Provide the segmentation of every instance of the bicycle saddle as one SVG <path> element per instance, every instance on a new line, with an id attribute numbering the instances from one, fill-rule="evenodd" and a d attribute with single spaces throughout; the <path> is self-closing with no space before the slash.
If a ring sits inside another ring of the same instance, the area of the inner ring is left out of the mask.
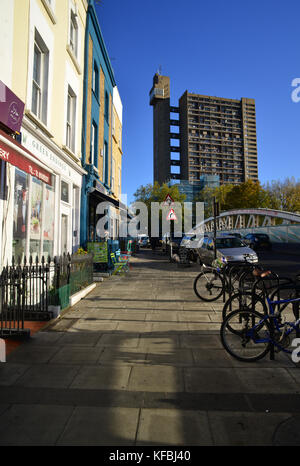
<path id="1" fill-rule="evenodd" d="M 257 269 L 255 269 L 254 268 L 253 273 L 254 276 L 263 278 L 273 273 L 269 270 L 265 271 Z"/>

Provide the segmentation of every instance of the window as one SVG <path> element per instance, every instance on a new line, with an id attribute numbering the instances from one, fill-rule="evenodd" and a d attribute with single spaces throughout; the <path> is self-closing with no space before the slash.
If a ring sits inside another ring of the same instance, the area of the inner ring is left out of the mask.
<path id="1" fill-rule="evenodd" d="M 111 188 L 114 193 L 115 190 L 115 161 L 113 157 L 112 159 L 112 175 L 111 184 Z"/>
<path id="2" fill-rule="evenodd" d="M 61 200 L 67 203 L 69 203 L 69 184 L 66 182 L 62 180 L 61 183 Z"/>
<path id="3" fill-rule="evenodd" d="M 70 35 L 69 44 L 71 49 L 75 56 L 76 57 L 77 57 L 78 51 L 78 28 L 77 17 L 76 13 L 72 10 L 71 9 L 70 20 Z"/>
<path id="4" fill-rule="evenodd" d="M 70 86 L 68 86 L 67 105 L 66 131 L 66 146 L 74 152 L 75 152 L 75 131 L 76 111 L 76 96 L 74 92 L 72 90 Z"/>
<path id="5" fill-rule="evenodd" d="M 97 99 L 99 98 L 99 72 L 98 67 L 96 63 L 94 63 L 93 73 L 92 82 L 92 89 Z"/>
<path id="6" fill-rule="evenodd" d="M 108 122 L 109 116 L 109 96 L 107 92 L 105 92 L 105 118 Z"/>
<path id="7" fill-rule="evenodd" d="M 35 32 L 34 54 L 33 63 L 32 92 L 32 97 L 31 110 L 43 123 L 47 124 L 47 112 L 48 90 L 48 84 L 49 52 L 37 30 Z"/>
<path id="8" fill-rule="evenodd" d="M 104 143 L 104 147 L 103 164 L 103 180 L 104 184 L 108 185 L 108 145 L 106 141 Z"/>
<path id="9" fill-rule="evenodd" d="M 90 162 L 91 164 L 96 166 L 97 168 L 97 160 L 98 140 L 98 129 L 97 125 L 93 120 L 91 131 L 91 141 L 90 158 Z"/>

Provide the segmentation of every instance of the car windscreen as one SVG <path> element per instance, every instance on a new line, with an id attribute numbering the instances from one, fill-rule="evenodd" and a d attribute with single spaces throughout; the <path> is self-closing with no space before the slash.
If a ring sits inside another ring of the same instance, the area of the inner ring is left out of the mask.
<path id="1" fill-rule="evenodd" d="M 243 247 L 246 245 L 238 238 L 235 237 L 231 238 L 217 238 L 216 241 L 216 247 L 217 249 L 232 248 L 236 248 Z"/>

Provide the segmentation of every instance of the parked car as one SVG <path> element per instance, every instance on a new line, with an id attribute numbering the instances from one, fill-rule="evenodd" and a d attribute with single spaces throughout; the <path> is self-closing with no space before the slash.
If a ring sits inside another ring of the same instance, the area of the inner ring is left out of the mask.
<path id="1" fill-rule="evenodd" d="M 258 263 L 258 257 L 256 252 L 249 247 L 240 239 L 234 236 L 228 236 L 221 236 L 216 238 L 216 257 L 226 262 L 242 262 L 246 261 L 252 263 Z M 209 237 L 204 237 L 201 247 L 197 250 L 200 260 L 205 264 L 210 265 L 214 262 L 214 242 L 213 238 Z"/>
<path id="2" fill-rule="evenodd" d="M 199 248 L 202 244 L 204 236 L 201 235 L 200 238 L 195 235 L 197 234 L 192 233 L 190 234 L 186 234 L 182 239 L 181 244 L 180 242 L 180 247 L 185 248 L 186 248 L 187 252 L 187 256 L 190 261 L 194 262 L 198 261 L 199 257 L 198 253 L 197 252 Z"/>
<path id="3" fill-rule="evenodd" d="M 248 246 L 254 250 L 263 249 L 270 250 L 272 249 L 272 245 L 269 237 L 267 234 L 259 233 L 250 233 L 246 235 L 245 235 L 243 239 L 243 240 Z"/>
<path id="4" fill-rule="evenodd" d="M 238 238 L 242 239 L 242 235 L 240 233 L 234 232 L 229 234 L 231 235 L 229 236 L 234 236 Z"/>
<path id="5" fill-rule="evenodd" d="M 145 235 L 143 235 L 139 236 L 139 238 L 138 243 L 140 247 L 148 247 L 149 245 L 149 236 Z"/>

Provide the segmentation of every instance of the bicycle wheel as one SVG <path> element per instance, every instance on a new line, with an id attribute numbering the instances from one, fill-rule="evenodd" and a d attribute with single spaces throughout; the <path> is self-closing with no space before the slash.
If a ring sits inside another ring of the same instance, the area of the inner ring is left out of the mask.
<path id="1" fill-rule="evenodd" d="M 224 322 L 228 314 L 234 311 L 249 311 L 254 310 L 262 315 L 267 314 L 267 307 L 264 301 L 261 297 L 257 295 L 253 295 L 252 293 L 236 293 L 229 298 L 225 303 L 222 312 L 222 318 Z M 235 328 L 231 328 L 228 322 L 228 329 L 235 333 Z"/>
<path id="2" fill-rule="evenodd" d="M 217 300 L 222 294 L 224 289 L 224 282 L 223 278 L 219 272 L 213 269 L 207 269 L 200 273 L 196 278 L 193 285 L 194 291 L 198 298 L 204 301 L 208 302 Z"/>
<path id="3" fill-rule="evenodd" d="M 255 311 L 243 311 L 237 310 L 227 315 L 221 326 L 220 333 L 221 341 L 224 348 L 229 354 L 240 361 L 249 362 L 254 362 L 262 358 L 270 351 L 271 345 L 270 335 L 271 333 L 271 326 L 266 316 Z M 235 328 L 234 333 L 229 329 Z"/>

